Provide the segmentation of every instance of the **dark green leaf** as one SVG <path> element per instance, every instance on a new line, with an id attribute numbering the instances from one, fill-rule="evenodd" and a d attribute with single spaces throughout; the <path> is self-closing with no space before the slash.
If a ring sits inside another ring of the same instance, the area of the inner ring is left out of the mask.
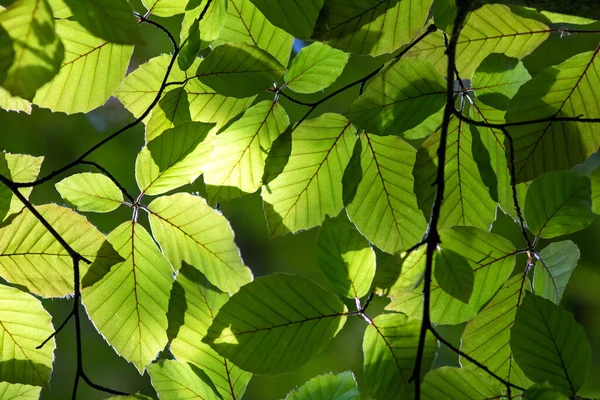
<path id="1" fill-rule="evenodd" d="M 484 372 L 478 371 L 472 371 L 461 368 L 442 367 L 442 368 L 431 371 L 426 376 L 422 386 L 422 395 L 424 399 L 437 400 L 484 400 L 502 398 L 503 392 L 501 386 L 492 381 Z"/>
<path id="2" fill-rule="evenodd" d="M 252 2 L 267 18 L 270 22 L 299 39 L 310 39 L 321 8 L 325 0 L 314 0 L 310 1 L 300 0 L 280 0 L 276 1 L 262 0 L 252 0 Z"/>
<path id="3" fill-rule="evenodd" d="M 177 59 L 179 67 L 182 71 L 187 71 L 192 65 L 200 50 L 199 20 L 195 19 L 191 25 L 189 29 L 187 40 L 183 45 L 181 49 Z"/>
<path id="4" fill-rule="evenodd" d="M 356 382 L 352 372 L 347 371 L 336 375 L 332 374 L 321 375 L 312 379 L 299 388 L 289 393 L 285 400 L 358 400 L 360 396 Z"/>
<path id="5" fill-rule="evenodd" d="M 471 267 L 464 257 L 451 250 L 440 249 L 436 254 L 435 265 L 435 277 L 439 287 L 451 296 L 465 303 L 468 303 L 473 290 L 474 278 L 474 274 Z"/>
<path id="6" fill-rule="evenodd" d="M 523 394 L 523 398 L 527 400 L 568 400 L 568 397 L 561 393 L 556 391 L 555 390 L 554 386 L 546 382 L 547 383 L 542 383 L 536 384 L 528 388 Z"/>
<path id="7" fill-rule="evenodd" d="M 219 400 L 221 397 L 206 383 L 197 375 L 187 363 L 178 362 L 174 360 L 160 360 L 159 362 L 148 366 L 148 371 L 150 375 L 153 386 L 161 398 L 171 398 L 175 399 L 190 398 L 194 398 L 206 400 Z"/>
<path id="8" fill-rule="evenodd" d="M 554 302 L 559 305 L 565 289 L 573 271 L 576 266 L 579 259 L 580 253 L 576 244 L 571 241 L 562 241 L 564 242 L 551 243 L 539 253 L 539 258 L 536 263 L 534 270 L 534 276 L 533 285 L 536 294 Z"/>

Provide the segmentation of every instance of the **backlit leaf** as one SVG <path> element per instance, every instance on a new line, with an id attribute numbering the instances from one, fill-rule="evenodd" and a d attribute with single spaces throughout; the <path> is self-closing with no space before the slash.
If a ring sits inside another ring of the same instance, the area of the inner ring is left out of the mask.
<path id="1" fill-rule="evenodd" d="M 179 68 L 183 71 L 188 70 L 192 65 L 200 50 L 199 20 L 195 19 L 189 28 L 188 37 L 182 46 L 177 59 Z"/>
<path id="2" fill-rule="evenodd" d="M 356 382 L 352 372 L 347 371 L 337 374 L 327 374 L 318 376 L 310 380 L 306 383 L 288 394 L 285 400 L 358 400 L 360 396 Z"/>
<path id="3" fill-rule="evenodd" d="M 304 364 L 323 350 L 344 325 L 348 309 L 335 295 L 323 289 L 308 279 L 298 276 L 276 274 L 259 278 L 244 286 L 222 307 L 209 330 L 204 342 L 208 343 L 221 355 L 232 361 L 241 368 L 254 373 L 275 374 L 291 371 Z"/>
<path id="4" fill-rule="evenodd" d="M 225 23 L 227 16 L 228 0 L 212 0 L 209 7 L 203 17 L 199 24 L 199 32 L 194 33 L 198 36 L 200 43 L 200 50 L 206 47 L 212 42 L 218 38 L 219 34 Z M 200 16 L 206 5 L 207 0 L 188 2 L 182 24 L 181 33 L 181 43 L 188 37 L 192 35 L 190 29 Z"/>
<path id="5" fill-rule="evenodd" d="M 424 399 L 439 400 L 485 400 L 498 398 L 502 398 L 503 392 L 501 386 L 496 383 L 482 371 L 473 371 L 462 368 L 442 367 L 442 368 L 431 371 L 426 375 L 422 387 L 422 395 Z"/>
<path id="6" fill-rule="evenodd" d="M 536 294 L 554 302 L 559 305 L 565 289 L 573 271 L 576 266 L 579 259 L 580 253 L 576 244 L 569 240 L 561 242 L 551 243 L 539 252 L 540 257 L 537 261 L 534 270 L 533 286 Z"/>
<path id="7" fill-rule="evenodd" d="M 185 398 L 194 398 L 208 400 L 216 400 L 220 398 L 207 383 L 200 378 L 187 363 L 184 363 L 173 360 L 162 360 L 148 366 L 148 371 L 151 377 L 152 385 L 156 390 L 159 396 L 166 398 L 180 399 Z"/>
<path id="8" fill-rule="evenodd" d="M 143 5 L 145 6 L 149 14 L 155 15 L 159 17 L 170 17 L 179 14 L 184 13 L 189 2 L 189 0 L 142 0 Z"/>
<path id="9" fill-rule="evenodd" d="M 523 394 L 523 398 L 527 400 L 568 400 L 568 397 L 561 393 L 556 391 L 555 390 L 554 386 L 546 382 L 542 383 L 536 384 L 527 389 Z"/>
<path id="10" fill-rule="evenodd" d="M 264 0 L 252 0 L 252 2 L 266 17 L 270 22 L 299 39 L 310 39 L 321 8 L 325 0 L 313 0 L 309 2 L 301 0 L 279 0 L 275 2 Z"/>
<path id="11" fill-rule="evenodd" d="M 381 263 L 377 265 L 377 270 L 375 278 L 375 284 L 382 288 L 381 294 L 390 297 L 396 297 L 397 293 L 400 293 L 413 290 L 423 281 L 426 257 L 426 246 L 422 245 L 408 254 L 402 253 L 391 256 Z"/>
<path id="12" fill-rule="evenodd" d="M 181 124 L 192 121 L 190 112 L 190 108 L 188 99 L 188 95 L 183 86 L 169 91 L 163 96 L 151 113 L 146 125 L 145 139 L 147 144 L 167 130 Z"/>
<path id="13" fill-rule="evenodd" d="M 39 400 L 40 393 L 42 388 L 38 386 L 34 386 L 18 384 L 11 384 L 7 382 L 0 382 L 0 398 L 5 399 L 35 400 Z"/>
<path id="14" fill-rule="evenodd" d="M 113 211 L 123 203 L 123 195 L 120 189 L 109 178 L 102 174 L 96 173 L 82 173 L 70 176 L 57 183 L 56 186 L 57 190 L 66 201 L 80 211 L 102 212 L 101 213 Z"/>
<path id="15" fill-rule="evenodd" d="M 0 174 L 10 179 L 14 182 L 32 182 L 37 178 L 44 158 L 21 154 L 12 154 L 4 152 L 0 154 Z M 9 216 L 22 210 L 24 206 L 22 202 L 14 195 L 8 187 L 0 185 L 0 220 L 4 220 Z M 33 188 L 23 188 L 18 190 L 27 198 L 28 198 Z"/>
<path id="16" fill-rule="evenodd" d="M 591 175 L 590 173 L 591 187 L 592 209 L 595 214 L 600 214 L 600 168 L 597 168 Z"/>
<path id="17" fill-rule="evenodd" d="M 15 111 L 19 112 L 23 111 L 27 114 L 31 114 L 32 107 L 30 102 L 17 96 L 13 96 L 4 88 L 0 87 L 0 109 L 8 111 Z"/>
<path id="18" fill-rule="evenodd" d="M 471 267 L 465 259 L 454 251 L 443 248 L 436 253 L 435 268 L 435 277 L 438 284 L 441 289 L 453 297 L 466 303 L 468 302 L 473 290 L 474 273 Z"/>

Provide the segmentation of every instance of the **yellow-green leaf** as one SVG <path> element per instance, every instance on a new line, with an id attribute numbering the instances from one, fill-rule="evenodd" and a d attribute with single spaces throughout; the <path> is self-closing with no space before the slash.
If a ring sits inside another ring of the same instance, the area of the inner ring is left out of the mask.
<path id="1" fill-rule="evenodd" d="M 83 173 L 73 175 L 62 180 L 55 185 L 62 198 L 80 211 L 87 211 L 103 213 L 112 211 L 119 207 L 123 202 L 123 195 L 120 189 L 109 178 L 102 174 L 96 173 Z"/>

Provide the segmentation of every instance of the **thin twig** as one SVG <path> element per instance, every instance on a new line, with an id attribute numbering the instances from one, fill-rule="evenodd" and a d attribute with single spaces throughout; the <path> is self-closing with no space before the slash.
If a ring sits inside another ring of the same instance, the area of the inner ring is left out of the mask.
<path id="1" fill-rule="evenodd" d="M 43 341 L 40 345 L 36 346 L 36 349 L 40 349 L 54 337 L 65 327 L 68 322 L 74 315 L 73 311 L 71 311 L 68 316 L 64 319 L 63 323 L 56 329 L 55 329 L 53 333 Z"/>
<path id="2" fill-rule="evenodd" d="M 135 203 L 135 200 L 127 191 L 109 171 L 97 163 L 96 162 L 88 161 L 81 161 L 81 164 L 88 165 L 92 166 L 96 168 L 100 171 L 106 176 L 118 187 L 125 197 L 129 200 L 131 204 Z"/>
<path id="3" fill-rule="evenodd" d="M 178 46 L 176 41 L 174 37 L 171 33 L 170 31 L 160 24 L 154 21 L 148 19 L 148 15 L 142 15 L 138 12 L 134 12 L 135 16 L 139 19 L 139 23 L 146 23 L 155 27 L 159 29 L 165 33 L 168 37 L 174 49 L 174 50 L 178 50 Z"/>

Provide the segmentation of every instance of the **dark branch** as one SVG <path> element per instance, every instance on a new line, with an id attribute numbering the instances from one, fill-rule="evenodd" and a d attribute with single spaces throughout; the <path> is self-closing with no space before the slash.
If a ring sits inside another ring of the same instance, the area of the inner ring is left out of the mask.
<path id="1" fill-rule="evenodd" d="M 165 33 L 168 37 L 175 51 L 178 51 L 179 48 L 176 41 L 174 37 L 170 32 L 170 31 L 160 24 L 154 21 L 147 19 L 148 15 L 142 15 L 136 12 L 134 12 L 135 16 L 139 19 L 139 23 L 146 23 L 151 25 L 159 29 Z"/>
<path id="2" fill-rule="evenodd" d="M 68 322 L 74 315 L 73 311 L 71 311 L 60 326 L 56 329 L 54 331 L 48 338 L 43 341 L 40 345 L 36 346 L 36 349 L 40 349 L 48 342 L 60 332 L 65 327 Z"/>

